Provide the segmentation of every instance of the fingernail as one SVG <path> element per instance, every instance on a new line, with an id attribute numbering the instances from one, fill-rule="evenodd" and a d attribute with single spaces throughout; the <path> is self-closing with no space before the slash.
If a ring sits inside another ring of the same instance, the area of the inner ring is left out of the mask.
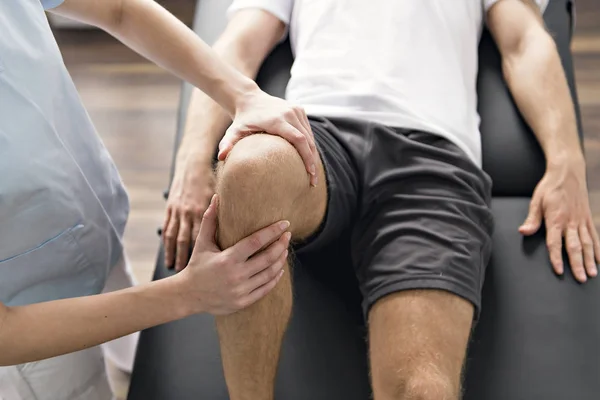
<path id="1" fill-rule="evenodd" d="M 289 242 L 291 240 L 291 236 L 292 236 L 291 232 L 286 232 L 285 235 L 286 242 L 287 241 Z"/>
<path id="2" fill-rule="evenodd" d="M 285 230 L 290 226 L 290 222 L 288 221 L 283 221 L 279 224 L 280 228 L 280 229 Z"/>
<path id="3" fill-rule="evenodd" d="M 289 254 L 289 251 L 287 250 L 285 250 L 284 254 L 284 258 L 287 258 Z"/>
<path id="4" fill-rule="evenodd" d="M 314 164 L 312 164 L 310 168 L 310 173 L 313 175 L 317 174 L 316 173 L 316 168 Z"/>

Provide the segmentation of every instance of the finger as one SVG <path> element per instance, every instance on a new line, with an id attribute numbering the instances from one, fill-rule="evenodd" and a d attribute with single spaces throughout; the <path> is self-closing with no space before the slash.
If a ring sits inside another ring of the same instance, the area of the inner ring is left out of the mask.
<path id="1" fill-rule="evenodd" d="M 309 146 L 312 153 L 315 161 L 317 161 L 319 155 L 316 147 L 314 135 L 304 109 L 298 106 L 295 110 L 297 116 L 304 129 L 303 133 L 307 136 Z M 316 186 L 318 182 L 318 176 L 317 171 L 316 164 L 313 164 L 310 168 L 310 182 L 312 186 Z"/>
<path id="2" fill-rule="evenodd" d="M 165 263 L 166 263 L 167 254 L 166 253 L 166 246 L 165 239 L 166 233 L 170 223 L 172 214 L 172 208 L 169 206 L 167 206 L 165 216 L 162 227 L 159 229 L 158 233 L 160 237 L 160 239 L 165 247 L 165 255 L 164 253 Z"/>
<path id="3" fill-rule="evenodd" d="M 215 241 L 215 237 L 217 226 L 217 217 L 218 197 L 216 193 L 212 197 L 208 207 L 202 217 L 202 221 L 200 225 L 200 231 L 198 236 L 197 236 L 195 248 L 204 249 L 213 248 L 217 248 Z"/>
<path id="4" fill-rule="evenodd" d="M 569 261 L 571 265 L 571 269 L 576 279 L 580 282 L 585 282 L 587 278 L 584 266 L 583 261 L 582 247 L 577 228 L 567 228 L 565 232 L 565 244 L 569 258 Z"/>
<path id="5" fill-rule="evenodd" d="M 280 221 L 264 228 L 243 239 L 230 248 L 226 250 L 233 258 L 239 261 L 245 261 L 268 244 L 278 239 L 286 230 L 290 224 L 288 221 Z"/>
<path id="6" fill-rule="evenodd" d="M 193 220 L 192 230 L 191 239 L 192 245 L 198 237 L 199 233 L 200 233 L 200 229 L 202 222 L 202 216 L 196 216 Z"/>
<path id="7" fill-rule="evenodd" d="M 286 232 L 275 242 L 255 256 L 248 260 L 247 267 L 245 272 L 249 278 L 266 269 L 279 259 L 284 252 L 286 252 L 288 247 L 291 236 L 291 232 Z"/>
<path id="8" fill-rule="evenodd" d="M 295 121 L 296 127 L 290 123 L 280 125 L 281 128 L 279 134 L 294 146 L 300 155 L 305 165 L 306 171 L 313 176 L 312 170 L 316 171 L 315 158 L 309 144 L 309 138 L 298 130 L 296 126 L 302 126 L 296 116 Z"/>
<path id="9" fill-rule="evenodd" d="M 288 254 L 286 249 L 274 262 L 270 264 L 268 268 L 251 277 L 248 281 L 244 287 L 244 293 L 250 293 L 262 286 L 277 278 L 280 274 L 286 263 Z"/>
<path id="10" fill-rule="evenodd" d="M 178 272 L 184 269 L 187 263 L 189 254 L 191 233 L 191 223 L 189 217 L 183 216 L 180 221 L 180 226 L 177 238 L 176 246 L 175 269 Z"/>
<path id="11" fill-rule="evenodd" d="M 165 254 L 165 264 L 168 269 L 172 269 L 174 265 L 176 249 L 176 241 L 179 228 L 179 216 L 176 210 L 172 210 L 171 217 L 169 223 L 167 227 L 163 232 L 163 239 Z"/>
<path id="12" fill-rule="evenodd" d="M 165 217 L 160 232 L 166 232 L 170 222 L 172 214 L 172 208 L 169 206 L 168 206 L 165 213 Z"/>
<path id="13" fill-rule="evenodd" d="M 309 121 L 303 108 L 298 107 L 294 109 L 299 121 L 304 129 L 303 133 L 309 138 L 309 145 L 315 157 L 317 156 L 317 149 L 315 143 L 314 134 L 310 125 Z M 315 172 L 316 175 L 316 169 Z"/>
<path id="14" fill-rule="evenodd" d="M 527 236 L 532 235 L 539 230 L 542 221 L 543 215 L 543 211 L 541 205 L 541 196 L 534 195 L 530 203 L 528 215 L 523 224 L 519 228 L 520 233 Z"/>
<path id="15" fill-rule="evenodd" d="M 564 273 L 564 266 L 562 256 L 562 233 L 560 227 L 554 226 L 547 226 L 547 236 L 546 240 L 550 258 L 551 263 L 556 274 L 561 275 Z"/>
<path id="16" fill-rule="evenodd" d="M 244 300 L 246 307 L 250 306 L 268 294 L 276 286 L 283 276 L 286 270 L 281 270 L 277 277 L 273 279 L 266 284 L 256 289 L 249 294 Z"/>
<path id="17" fill-rule="evenodd" d="M 600 238 L 597 230 L 592 219 L 590 219 L 588 223 L 588 229 L 591 234 L 594 246 L 595 259 L 597 264 L 600 264 Z"/>
<path id="18" fill-rule="evenodd" d="M 588 230 L 587 226 L 583 225 L 579 227 L 579 236 L 581 243 L 583 251 L 583 260 L 586 272 L 589 277 L 597 277 L 597 269 L 596 262 L 594 256 L 594 247 L 593 240 Z"/>

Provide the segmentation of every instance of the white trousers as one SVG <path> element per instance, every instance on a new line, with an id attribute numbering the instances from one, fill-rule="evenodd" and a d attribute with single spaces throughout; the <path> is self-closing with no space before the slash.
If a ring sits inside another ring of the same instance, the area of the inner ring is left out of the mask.
<path id="1" fill-rule="evenodd" d="M 113 396 L 107 377 L 104 356 L 120 369 L 128 372 L 132 371 L 134 359 L 139 333 L 135 333 L 100 346 L 46 360 L 7 367 L 0 367 L 0 400 L 112 400 Z M 106 282 L 104 292 L 109 292 L 130 287 L 135 283 L 125 257 L 123 261 L 114 266 Z"/>

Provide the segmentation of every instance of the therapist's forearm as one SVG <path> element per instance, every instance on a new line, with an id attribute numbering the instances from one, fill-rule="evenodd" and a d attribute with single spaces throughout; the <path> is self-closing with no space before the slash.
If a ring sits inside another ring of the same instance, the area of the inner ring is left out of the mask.
<path id="1" fill-rule="evenodd" d="M 580 165 L 584 165 L 583 154 L 578 135 L 574 106 L 566 79 L 555 44 L 551 37 L 543 31 L 528 37 L 516 53 L 504 57 L 503 64 L 504 75 L 512 94 L 521 113 L 535 134 L 545 154 L 548 167 L 559 166 L 566 163 Z"/>
<path id="2" fill-rule="evenodd" d="M 195 88 L 192 93 L 187 112 L 187 117 L 182 140 L 177 157 L 177 161 L 184 161 L 188 154 L 193 154 L 196 159 L 204 159 L 207 163 L 211 162 L 218 144 L 231 122 L 230 116 L 216 103 L 209 96 Z M 220 37 L 212 48 L 219 57 L 244 75 L 252 79 L 256 76 L 264 58 L 260 56 L 261 51 L 253 51 L 255 47 L 246 42 L 241 41 L 236 37 Z"/>
<path id="3" fill-rule="evenodd" d="M 250 79 L 239 73 L 231 66 L 220 60 L 212 49 L 180 21 L 152 0 L 122 0 L 121 12 L 116 23 L 105 28 L 112 34 L 124 43 L 145 57 L 192 84 L 207 94 L 223 107 L 230 116 L 234 116 L 237 102 L 247 93 L 257 89 L 257 85 Z"/>
<path id="4" fill-rule="evenodd" d="M 14 365 L 56 356 L 92 347 L 114 339 L 149 327 L 179 319 L 201 310 L 192 310 L 178 294 L 177 278 L 174 277 L 144 285 L 115 292 L 86 297 L 67 299 L 16 307 L 6 307 L 0 303 L 0 365 Z"/>

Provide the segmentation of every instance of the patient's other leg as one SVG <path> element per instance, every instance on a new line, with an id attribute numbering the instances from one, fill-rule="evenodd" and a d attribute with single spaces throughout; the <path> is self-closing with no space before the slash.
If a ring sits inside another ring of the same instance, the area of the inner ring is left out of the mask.
<path id="1" fill-rule="evenodd" d="M 219 165 L 217 177 L 217 192 L 219 196 L 219 244 L 224 248 L 230 246 L 249 234 L 278 220 L 287 219 L 291 224 L 292 240 L 306 238 L 318 228 L 325 214 L 327 195 L 323 168 L 320 162 L 318 166 L 319 182 L 316 188 L 309 186 L 309 179 L 299 155 L 293 146 L 280 137 L 263 134 L 256 134 L 244 138 L 235 145 L 225 162 Z M 282 339 L 290 317 L 292 305 L 292 290 L 289 263 L 280 281 L 273 291 L 264 298 L 250 307 L 232 315 L 216 318 L 225 376 L 231 400 L 272 400 L 274 396 L 274 384 Z"/>

